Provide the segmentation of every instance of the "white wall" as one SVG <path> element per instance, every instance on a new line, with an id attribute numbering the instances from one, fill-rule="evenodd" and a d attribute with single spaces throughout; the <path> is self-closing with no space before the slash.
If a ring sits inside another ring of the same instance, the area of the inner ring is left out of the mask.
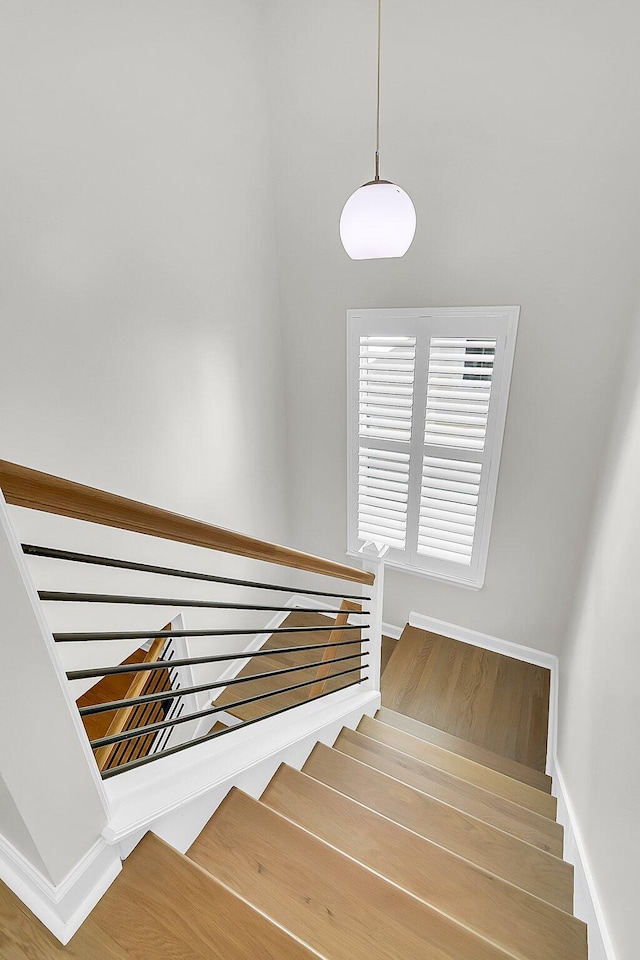
<path id="1" fill-rule="evenodd" d="M 0 125 L 3 143 L 0 172 L 0 457 L 269 539 L 288 541 L 286 434 L 264 70 L 261 4 L 250 0 L 136 0 L 130 3 L 76 0 L 4 0 L 0 6 Z M 145 538 L 15 509 L 10 514 L 20 536 L 81 550 L 260 579 L 281 574 L 235 558 L 221 560 L 195 548 L 145 543 Z M 133 582 L 121 573 L 36 561 L 31 565 L 40 587 L 128 592 Z M 98 836 L 105 818 L 101 810 L 81 826 L 76 844 L 42 857 L 56 882 Z M 100 615 L 102 627 L 161 627 L 176 610 L 128 611 L 116 608 Z M 73 608 L 66 613 L 49 608 L 53 629 L 95 628 L 96 608 Z M 141 576 L 136 591 L 171 596 L 199 595 L 186 581 L 153 583 Z M 81 666 L 118 660 L 129 651 L 77 648 Z M 2 592 L 3 674 L 15 678 L 6 663 L 10 651 L 6 611 L 14 598 Z M 48 826 L 46 808 L 28 812 L 31 836 Z M 18 713 L 27 706 L 22 685 L 15 687 Z M 223 600 L 230 593 L 211 588 L 199 594 Z M 8 805 L 1 821 L 15 836 Z M 187 624 L 201 625 L 195 612 Z M 17 804 L 18 787 L 8 783 Z M 195 654 L 207 652 L 194 641 Z M 245 639 L 227 645 L 234 651 Z"/>
<path id="2" fill-rule="evenodd" d="M 635 39 L 640 27 L 640 8 L 632 2 L 581 5 L 574 0 L 544 0 L 540 3 L 396 0 L 383 5 L 382 176 L 396 180 L 412 195 L 419 216 L 414 246 L 402 260 L 351 262 L 341 248 L 337 228 L 341 207 L 353 189 L 372 176 L 375 69 L 375 3 L 371 0 L 277 1 L 269 2 L 274 156 L 277 189 L 281 288 L 287 352 L 295 545 L 343 560 L 346 543 L 345 316 L 348 307 L 498 304 L 522 304 L 509 412 L 485 586 L 480 593 L 389 570 L 384 619 L 402 626 L 411 610 L 556 653 L 567 623 L 593 502 L 599 463 L 635 301 L 638 240 L 640 129 L 629 119 L 636 115 L 640 76 Z"/>
<path id="3" fill-rule="evenodd" d="M 0 251 L 0 456 L 260 536 L 281 540 L 287 533 L 284 408 L 268 147 L 260 5 L 252 0 L 136 0 L 132 3 L 4 0 L 0 10 L 0 116 L 3 133 Z"/>
<path id="4" fill-rule="evenodd" d="M 561 659 L 560 684 L 559 765 L 562 771 L 613 944 L 616 960 L 633 960 L 637 955 L 637 909 L 640 860 L 640 764 L 637 737 L 640 726 L 640 647 L 638 629 L 640 618 L 640 563 L 637 550 L 640 539 L 640 504 L 638 500 L 638 478 L 640 474 L 640 327 L 629 345 L 629 358 L 607 456 L 597 516 L 589 546 L 572 625 Z"/>

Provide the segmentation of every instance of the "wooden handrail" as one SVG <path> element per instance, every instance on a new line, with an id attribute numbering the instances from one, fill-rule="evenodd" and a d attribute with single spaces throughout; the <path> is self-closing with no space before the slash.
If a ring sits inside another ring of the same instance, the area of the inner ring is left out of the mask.
<path id="1" fill-rule="evenodd" d="M 6 500 L 10 504 L 194 545 L 328 576 L 371 585 L 375 579 L 373 574 L 289 548 L 250 537 L 168 511 L 6 461 L 0 459 L 0 484 Z"/>

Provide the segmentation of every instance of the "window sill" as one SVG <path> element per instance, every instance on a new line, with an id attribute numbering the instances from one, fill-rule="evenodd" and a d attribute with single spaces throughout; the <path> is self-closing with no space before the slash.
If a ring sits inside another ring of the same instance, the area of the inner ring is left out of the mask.
<path id="1" fill-rule="evenodd" d="M 385 559 L 385 567 L 395 569 L 407 573 L 435 580 L 474 591 L 478 591 L 484 587 L 484 579 L 479 582 L 473 582 L 439 574 L 437 574 L 409 564 L 404 564 L 398 561 Z M 362 561 L 362 554 L 350 550 L 346 550 L 347 556 L 356 560 Z"/>

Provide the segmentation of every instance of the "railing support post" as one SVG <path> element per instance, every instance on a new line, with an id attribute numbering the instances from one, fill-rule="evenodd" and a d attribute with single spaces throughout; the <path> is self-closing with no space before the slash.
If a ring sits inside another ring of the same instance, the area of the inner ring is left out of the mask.
<path id="1" fill-rule="evenodd" d="M 369 641 L 367 653 L 367 659 L 370 665 L 367 671 L 369 678 L 363 688 L 380 691 L 383 608 L 384 580 L 384 558 L 389 549 L 388 545 L 381 545 L 368 541 L 359 550 L 364 570 L 374 574 L 375 581 L 372 587 L 367 587 L 371 597 L 370 608 L 370 616 Z"/>

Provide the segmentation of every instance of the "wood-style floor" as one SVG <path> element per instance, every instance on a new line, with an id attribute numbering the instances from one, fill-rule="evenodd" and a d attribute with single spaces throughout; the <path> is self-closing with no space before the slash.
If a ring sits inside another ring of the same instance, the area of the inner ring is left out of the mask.
<path id="1" fill-rule="evenodd" d="M 550 672 L 546 669 L 412 627 L 407 626 L 397 643 L 382 677 L 382 703 L 386 707 L 540 771 L 545 771 L 550 680 Z"/>
<path id="2" fill-rule="evenodd" d="M 152 834 L 148 834 L 128 858 L 123 870 L 67 946 L 63 947 L 6 886 L 0 883 L 0 957 L 4 960 L 232 960 L 255 957 L 261 960 L 314 960 L 314 955 L 188 860 Z"/>
<path id="3" fill-rule="evenodd" d="M 283 633 L 273 634 L 261 649 L 273 651 L 273 656 L 253 657 L 237 676 L 249 679 L 257 674 L 273 672 L 296 666 L 300 669 L 271 678 L 230 685 L 215 701 L 216 706 L 225 707 L 241 699 L 252 697 L 315 679 L 318 668 L 304 669 L 306 665 L 321 662 L 323 653 L 322 649 L 305 650 L 294 653 L 281 653 L 282 648 L 316 644 L 327 644 L 331 635 L 329 631 L 310 632 L 306 633 Z M 310 695 L 311 685 L 289 693 L 279 694 L 239 707 L 232 707 L 229 712 L 243 720 L 253 719 L 291 705 L 305 702 Z M 297 627 L 332 626 L 334 619 L 323 615 L 294 611 L 283 622 L 282 627 Z M 352 644 L 335 648 L 334 656 L 339 658 L 360 654 L 360 630 L 346 632 L 340 637 L 341 641 L 354 639 Z M 359 673 L 352 673 L 326 682 L 325 690 L 336 690 L 358 679 Z M 358 666 L 359 662 L 356 658 L 332 665 L 330 676 Z"/>

